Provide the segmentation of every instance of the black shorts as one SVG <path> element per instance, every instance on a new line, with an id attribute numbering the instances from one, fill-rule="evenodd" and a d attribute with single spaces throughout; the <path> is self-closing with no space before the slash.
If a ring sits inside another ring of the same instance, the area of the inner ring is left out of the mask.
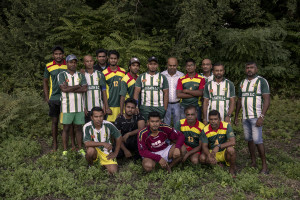
<path id="1" fill-rule="evenodd" d="M 60 112 L 61 105 L 61 101 L 57 100 L 49 100 L 48 104 L 49 106 L 49 116 L 52 117 L 56 117 L 58 118 L 60 114 L 61 110 Z"/>

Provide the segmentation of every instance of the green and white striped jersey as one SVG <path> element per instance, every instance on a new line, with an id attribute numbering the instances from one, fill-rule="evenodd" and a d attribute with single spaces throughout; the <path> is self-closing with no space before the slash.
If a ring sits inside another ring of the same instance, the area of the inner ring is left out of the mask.
<path id="1" fill-rule="evenodd" d="M 247 119 L 258 118 L 261 114 L 262 110 L 263 102 L 262 94 L 270 94 L 269 84 L 268 84 L 267 80 L 260 76 L 256 76 L 255 78 L 251 80 L 245 79 L 241 82 L 239 90 L 239 96 L 241 99 L 243 111 L 243 119 Z"/>
<path id="2" fill-rule="evenodd" d="M 102 93 L 102 88 L 106 88 L 106 84 L 104 75 L 102 72 L 95 70 L 94 71 L 92 74 L 85 72 L 85 77 L 88 85 L 88 89 L 84 96 L 84 103 L 85 107 L 89 112 L 95 106 L 103 108 Z"/>
<path id="3" fill-rule="evenodd" d="M 227 79 L 224 78 L 220 83 L 216 82 L 215 79 L 207 83 L 206 83 L 204 91 L 204 98 L 208 98 L 209 102 L 208 111 L 215 110 L 219 111 L 221 117 L 221 121 L 224 121 L 228 111 L 230 98 L 235 97 L 235 88 L 233 83 Z M 207 112 L 207 117 L 208 115 L 208 113 Z"/>
<path id="4" fill-rule="evenodd" d="M 115 138 L 119 138 L 121 135 L 119 131 L 111 122 L 104 120 L 103 119 L 102 126 L 99 131 L 95 127 L 93 121 L 91 121 L 87 123 L 83 126 L 83 141 L 85 142 L 89 141 L 100 142 L 105 142 L 111 144 L 111 136 L 113 136 Z M 108 150 L 102 146 L 97 147 L 102 151 L 107 154 L 108 154 L 113 151 L 112 150 Z"/>
<path id="5" fill-rule="evenodd" d="M 61 92 L 62 96 L 61 97 L 61 112 L 64 113 L 83 112 L 83 93 L 77 93 L 71 92 L 65 93 L 67 92 Z M 58 81 L 59 85 L 61 85 L 65 82 L 66 82 L 68 86 L 85 85 L 87 84 L 86 80 L 84 75 L 79 72 L 75 72 L 72 76 L 68 71 L 65 71 L 58 74 Z"/>
<path id="6" fill-rule="evenodd" d="M 207 77 L 202 73 L 199 74 L 205 78 L 205 83 L 209 83 L 208 82 L 213 80 L 214 78 L 214 76 L 212 72 L 211 75 Z"/>
<path id="7" fill-rule="evenodd" d="M 146 106 L 160 107 L 163 106 L 163 90 L 169 88 L 168 83 L 168 81 L 166 77 L 160 73 L 157 72 L 155 75 L 150 75 L 148 72 L 141 75 L 137 78 L 135 87 L 140 87 L 141 89 L 141 105 Z"/>

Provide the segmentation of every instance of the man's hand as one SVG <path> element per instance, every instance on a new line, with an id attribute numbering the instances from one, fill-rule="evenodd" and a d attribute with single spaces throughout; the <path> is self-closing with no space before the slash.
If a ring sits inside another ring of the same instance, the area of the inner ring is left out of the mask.
<path id="1" fill-rule="evenodd" d="M 230 117 L 228 116 L 225 117 L 225 122 L 227 122 L 227 123 L 231 124 Z"/>
<path id="2" fill-rule="evenodd" d="M 256 122 L 256 126 L 259 127 L 261 127 L 263 124 L 263 118 L 261 117 L 259 117 Z"/>
<path id="3" fill-rule="evenodd" d="M 109 151 L 110 150 L 112 150 L 112 145 L 108 143 L 104 143 L 103 146 L 105 148 Z"/>
<path id="4" fill-rule="evenodd" d="M 108 160 L 113 159 L 114 159 L 118 156 L 117 155 L 115 152 L 111 152 L 107 157 Z"/>
<path id="5" fill-rule="evenodd" d="M 130 135 L 128 134 L 130 133 L 126 133 L 122 138 L 122 139 L 125 144 L 127 140 Z"/>
<path id="6" fill-rule="evenodd" d="M 188 151 L 183 158 L 182 161 L 183 162 L 185 162 L 188 158 L 190 155 Z"/>
<path id="7" fill-rule="evenodd" d="M 160 164 L 162 168 L 168 168 L 169 166 L 166 160 L 162 158 L 161 158 L 159 162 L 159 164 Z"/>
<path id="8" fill-rule="evenodd" d="M 203 123 L 205 126 L 209 124 L 208 123 L 206 119 L 203 119 Z"/>
<path id="9" fill-rule="evenodd" d="M 136 115 L 139 114 L 139 110 L 140 109 L 136 108 L 135 113 Z"/>
<path id="10" fill-rule="evenodd" d="M 212 151 L 209 155 L 208 158 L 210 164 L 217 164 L 217 162 L 215 158 L 215 154 L 216 156 L 215 152 Z"/>
<path id="11" fill-rule="evenodd" d="M 186 89 L 183 89 L 182 92 L 188 94 L 188 91 L 190 90 Z"/>
<path id="12" fill-rule="evenodd" d="M 109 108 L 106 109 L 106 114 L 108 115 L 112 115 L 112 110 Z"/>
<path id="13" fill-rule="evenodd" d="M 130 151 L 129 150 L 125 150 L 124 153 L 126 158 L 128 158 L 132 157 L 132 155 Z"/>
<path id="14" fill-rule="evenodd" d="M 180 157 L 180 152 L 179 148 L 175 148 L 173 154 L 173 158 L 175 159 L 179 157 Z"/>
<path id="15" fill-rule="evenodd" d="M 86 116 L 88 116 L 88 112 L 86 108 L 84 108 L 85 117 Z"/>
<path id="16" fill-rule="evenodd" d="M 237 126 L 239 122 L 238 121 L 238 117 L 236 117 L 234 121 L 234 125 L 236 125 Z"/>

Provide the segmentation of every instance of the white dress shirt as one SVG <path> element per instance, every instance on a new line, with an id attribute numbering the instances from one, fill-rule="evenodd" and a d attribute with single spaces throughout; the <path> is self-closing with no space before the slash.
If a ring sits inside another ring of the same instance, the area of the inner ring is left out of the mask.
<path id="1" fill-rule="evenodd" d="M 169 102 L 172 103 L 178 102 L 180 99 L 177 98 L 176 91 L 178 80 L 181 77 L 185 75 L 181 72 L 180 71 L 176 71 L 176 73 L 172 76 L 169 74 L 167 70 L 164 71 L 160 73 L 164 75 L 165 75 L 168 81 L 169 87 Z"/>

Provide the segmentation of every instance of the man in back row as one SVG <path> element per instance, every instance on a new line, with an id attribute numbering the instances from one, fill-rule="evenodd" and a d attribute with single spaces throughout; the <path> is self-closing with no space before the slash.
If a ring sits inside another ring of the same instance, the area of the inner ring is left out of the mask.
<path id="1" fill-rule="evenodd" d="M 93 67 L 94 69 L 99 71 L 102 72 L 110 65 L 107 62 L 107 50 L 103 49 L 98 49 L 96 52 L 96 56 L 97 62 Z"/>

